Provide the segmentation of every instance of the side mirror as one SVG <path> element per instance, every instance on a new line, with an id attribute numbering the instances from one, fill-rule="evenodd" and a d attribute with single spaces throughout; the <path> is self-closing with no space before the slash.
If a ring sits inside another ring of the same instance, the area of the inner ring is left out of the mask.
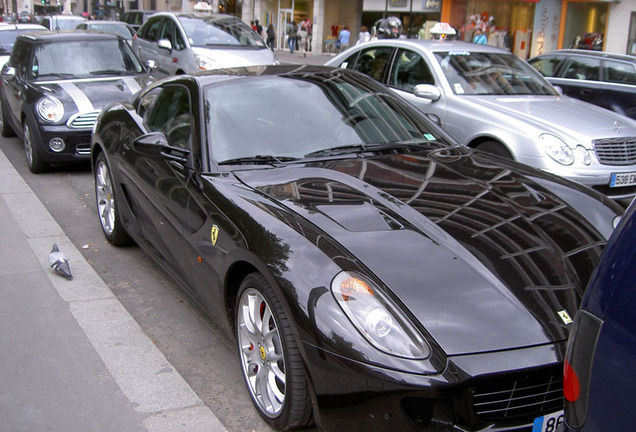
<path id="1" fill-rule="evenodd" d="M 157 67 L 156 62 L 155 60 L 151 59 L 146 62 L 146 66 L 149 71 L 151 71 Z"/>
<path id="2" fill-rule="evenodd" d="M 167 138 L 162 132 L 152 132 L 135 139 L 132 143 L 133 149 L 138 152 L 149 156 L 165 158 L 183 165 L 187 162 L 187 157 L 190 152 L 189 150 L 169 145 Z"/>
<path id="3" fill-rule="evenodd" d="M 167 39 L 161 39 L 156 43 L 158 43 L 158 47 L 161 48 L 168 50 L 168 51 L 172 51 L 172 46 L 171 42 Z"/>
<path id="4" fill-rule="evenodd" d="M 431 100 L 432 101 L 436 101 L 441 98 L 441 93 L 440 89 L 433 85 L 427 84 L 419 84 L 414 87 L 414 94 L 418 97 Z"/>
<path id="5" fill-rule="evenodd" d="M 2 69 L 1 74 L 3 78 L 7 79 L 11 79 L 16 75 L 15 68 L 10 66 L 6 66 L 6 64 Z"/>
<path id="6" fill-rule="evenodd" d="M 553 85 L 553 86 L 562 97 L 564 94 L 564 92 L 561 86 L 555 85 Z"/>

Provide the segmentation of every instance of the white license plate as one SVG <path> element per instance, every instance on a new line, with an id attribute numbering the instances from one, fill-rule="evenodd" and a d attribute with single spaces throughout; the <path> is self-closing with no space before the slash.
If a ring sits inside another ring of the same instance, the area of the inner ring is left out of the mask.
<path id="1" fill-rule="evenodd" d="M 626 173 L 614 174 L 611 175 L 610 187 L 624 187 L 629 186 L 636 185 L 636 175 L 635 171 L 630 173 Z"/>
<path id="2" fill-rule="evenodd" d="M 554 413 L 540 417 L 536 418 L 534 422 L 532 432 L 557 432 L 557 427 L 563 423 L 563 411 L 559 411 Z"/>

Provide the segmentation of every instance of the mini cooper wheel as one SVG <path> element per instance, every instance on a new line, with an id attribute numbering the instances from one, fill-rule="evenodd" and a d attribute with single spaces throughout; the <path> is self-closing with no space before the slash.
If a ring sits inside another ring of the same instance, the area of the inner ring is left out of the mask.
<path id="1" fill-rule="evenodd" d="M 31 172 L 38 173 L 45 172 L 49 165 L 42 161 L 38 150 L 34 141 L 29 121 L 25 119 L 23 125 L 23 137 L 24 147 L 27 164 Z"/>
<path id="2" fill-rule="evenodd" d="M 236 326 L 239 354 L 243 375 L 251 397 L 261 416 L 274 428 L 287 430 L 306 426 L 311 423 L 311 407 L 304 368 L 299 351 L 292 333 L 288 318 L 273 290 L 262 275 L 254 273 L 246 277 L 239 290 L 236 312 Z"/>
<path id="3" fill-rule="evenodd" d="M 15 132 L 12 128 L 7 121 L 6 109 L 5 106 L 4 101 L 0 101 L 0 134 L 4 137 L 10 137 L 15 136 Z"/>
<path id="4" fill-rule="evenodd" d="M 103 233 L 107 240 L 112 244 L 116 246 L 121 246 L 131 243 L 131 239 L 123 227 L 118 212 L 111 174 L 103 153 L 100 153 L 96 159 L 94 173 L 95 191 L 98 214 Z"/>

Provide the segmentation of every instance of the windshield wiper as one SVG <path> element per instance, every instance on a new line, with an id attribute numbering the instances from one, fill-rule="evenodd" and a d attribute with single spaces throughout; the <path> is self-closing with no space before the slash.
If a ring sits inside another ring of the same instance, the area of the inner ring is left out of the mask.
<path id="1" fill-rule="evenodd" d="M 319 150 L 309 153 L 305 155 L 306 158 L 328 156 L 333 156 L 351 153 L 356 153 L 394 149 L 414 146 L 418 146 L 421 144 L 429 144 L 434 143 L 439 144 L 438 142 L 420 138 L 415 138 L 406 140 L 382 143 L 370 143 L 349 145 L 341 146 Z"/>
<path id="2" fill-rule="evenodd" d="M 271 163 L 283 164 L 287 162 L 299 160 L 299 158 L 291 157 L 278 156 L 268 155 L 255 155 L 257 156 L 244 157 L 226 160 L 218 163 L 221 165 L 246 164 L 273 164 Z"/>

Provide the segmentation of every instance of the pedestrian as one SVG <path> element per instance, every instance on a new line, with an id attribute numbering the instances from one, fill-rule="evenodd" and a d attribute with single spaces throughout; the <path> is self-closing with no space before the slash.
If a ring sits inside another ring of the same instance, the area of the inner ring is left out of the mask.
<path id="1" fill-rule="evenodd" d="M 481 28 L 477 27 L 474 34 L 473 39 L 473 43 L 480 44 L 487 44 L 488 41 L 487 36 L 483 33 Z"/>
<path id="2" fill-rule="evenodd" d="M 424 40 L 428 38 L 428 35 L 426 31 L 426 23 L 423 23 L 421 27 L 418 32 L 417 37 L 419 39 Z"/>
<path id="3" fill-rule="evenodd" d="M 290 25 L 288 28 L 288 43 L 290 55 L 294 53 L 297 36 L 298 31 L 298 27 L 295 21 L 291 21 Z"/>
<path id="4" fill-rule="evenodd" d="M 263 28 L 258 19 L 256 20 L 255 21 L 255 30 L 261 38 L 262 36 L 263 38 Z"/>
<path id="5" fill-rule="evenodd" d="M 371 39 L 371 36 L 369 32 L 367 27 L 363 25 L 364 26 L 361 26 L 359 35 L 356 44 L 361 44 L 367 42 Z"/>
<path id="6" fill-rule="evenodd" d="M 302 21 L 299 28 L 298 35 L 298 43 L 299 57 L 306 57 L 306 52 L 305 54 L 307 39 L 307 33 L 306 22 Z"/>
<path id="7" fill-rule="evenodd" d="M 338 36 L 338 44 L 341 52 L 347 49 L 349 45 L 350 34 L 349 27 L 348 25 L 345 25 Z"/>
<path id="8" fill-rule="evenodd" d="M 267 28 L 267 44 L 270 48 L 273 52 L 274 50 L 274 45 L 276 37 L 275 31 L 274 27 L 272 23 L 270 23 Z"/>

